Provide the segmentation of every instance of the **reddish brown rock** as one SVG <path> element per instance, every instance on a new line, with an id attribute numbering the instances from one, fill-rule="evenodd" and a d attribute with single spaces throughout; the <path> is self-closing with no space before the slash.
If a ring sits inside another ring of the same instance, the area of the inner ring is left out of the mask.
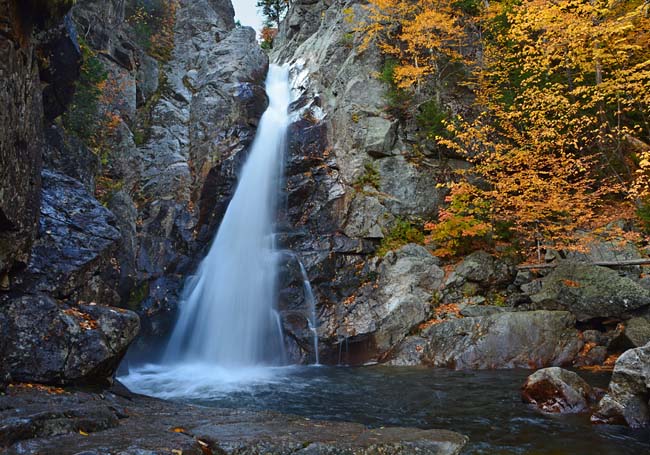
<path id="1" fill-rule="evenodd" d="M 556 367 L 552 367 L 539 370 L 529 376 L 522 388 L 522 397 L 525 402 L 532 404 L 544 412 L 551 413 L 577 413 L 589 411 L 589 404 L 593 401 L 595 394 L 590 385 L 576 373 Z"/>

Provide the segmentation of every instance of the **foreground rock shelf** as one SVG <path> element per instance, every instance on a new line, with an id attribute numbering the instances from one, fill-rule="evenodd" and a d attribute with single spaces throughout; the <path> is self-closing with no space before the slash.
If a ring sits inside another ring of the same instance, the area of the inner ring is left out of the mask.
<path id="1" fill-rule="evenodd" d="M 455 455 L 460 453 L 469 438 L 450 431 L 403 428 L 368 429 L 361 424 L 315 421 L 302 417 L 283 415 L 279 413 L 207 408 L 173 403 L 133 394 L 119 386 L 105 392 L 74 391 L 29 385 L 8 387 L 6 394 L 0 397 L 0 448 L 6 448 L 6 454 L 105 455 L 109 454 L 130 455 L 178 454 L 189 455 L 222 454 L 416 454 Z"/>

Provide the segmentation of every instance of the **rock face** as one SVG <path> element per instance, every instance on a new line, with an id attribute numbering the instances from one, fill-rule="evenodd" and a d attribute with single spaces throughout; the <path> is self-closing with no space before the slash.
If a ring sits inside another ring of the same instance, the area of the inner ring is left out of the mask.
<path id="1" fill-rule="evenodd" d="M 38 66 L 34 46 L 31 42 L 29 20 L 20 14 L 17 3 L 12 0 L 1 0 L 0 5 L 0 103 L 3 107 L 0 111 L 0 274 L 3 289 L 8 287 L 6 275 L 12 268 L 24 266 L 28 261 L 31 244 L 36 236 L 40 201 L 40 190 L 41 150 L 43 142 L 43 108 Z"/>
<path id="2" fill-rule="evenodd" d="M 506 312 L 484 317 L 477 317 L 452 320 L 435 325 L 426 330 L 423 335 L 429 340 L 424 349 L 424 362 L 435 367 L 445 367 L 459 369 L 522 368 L 536 368 L 569 364 L 582 347 L 582 343 L 575 328 L 575 319 L 569 312 L 551 311 L 534 311 L 532 312 Z"/>
<path id="3" fill-rule="evenodd" d="M 576 373 L 556 367 L 552 367 L 539 370 L 528 377 L 522 388 L 522 396 L 525 402 L 531 403 L 544 412 L 551 413 L 578 413 L 588 411 L 590 402 L 594 399 L 594 393 L 590 385 Z"/>
<path id="4" fill-rule="evenodd" d="M 425 248 L 411 243 L 396 251 L 388 253 L 383 259 L 372 264 L 377 278 L 371 282 L 363 285 L 357 296 L 339 309 L 337 317 L 344 322 L 337 329 L 338 343 L 344 343 L 347 338 L 347 350 L 339 361 L 346 362 L 356 362 L 380 359 L 407 336 L 415 326 L 427 318 L 431 311 L 431 297 L 442 283 L 444 273 L 437 265 L 438 261 Z M 374 357 L 354 359 L 355 353 L 349 353 L 349 342 L 358 343 L 365 342 L 368 348 L 367 353 Z"/>
<path id="5" fill-rule="evenodd" d="M 650 409 L 649 405 L 650 395 L 650 343 L 644 346 L 626 351 L 616 362 L 607 394 L 602 398 L 595 413 L 591 421 L 615 424 L 626 424 L 634 428 L 647 427 L 650 423 Z"/>
<path id="6" fill-rule="evenodd" d="M 110 376 L 116 368 L 139 329 L 139 318 L 132 312 L 94 305 L 63 306 L 43 294 L 13 298 L 5 297 L 0 303 L 0 319 L 4 320 L 3 335 L 5 342 L 2 361 L 14 381 L 66 384 L 100 381 Z"/>
<path id="7" fill-rule="evenodd" d="M 599 317 L 621 317 L 635 310 L 650 305 L 650 293 L 636 282 L 629 278 L 620 276 L 616 271 L 603 267 L 567 262 L 563 262 L 552 273 L 543 279 L 541 290 L 529 296 L 535 309 L 559 309 L 569 311 L 574 314 L 579 321 L 583 321 Z"/>
<path id="8" fill-rule="evenodd" d="M 152 53 L 150 43 L 138 32 L 134 2 L 119 0 L 46 1 L 48 7 L 38 8 L 30 2 L 2 2 L 0 88 L 4 109 L 0 117 L 0 173 L 4 173 L 0 185 L 0 288 L 13 296 L 43 293 L 67 308 L 86 303 L 122 306 L 139 311 L 147 334 L 166 335 L 173 318 L 184 277 L 191 273 L 221 220 L 259 119 L 267 104 L 263 86 L 268 64 L 251 28 L 235 28 L 233 7 L 229 0 L 180 1 L 175 18 L 174 45 L 168 57 Z M 106 75 L 103 92 L 97 101 L 97 118 L 111 120 L 94 126 L 100 130 L 89 139 L 56 118 L 75 109 L 73 98 L 82 59 L 80 41 L 85 59 L 93 58 L 93 71 Z M 71 330 L 71 326 L 58 324 L 62 331 Z"/>
<path id="9" fill-rule="evenodd" d="M 442 163 L 436 162 L 430 166 L 415 166 L 407 157 L 415 141 L 406 126 L 387 113 L 385 97 L 387 87 L 375 75 L 384 65 L 379 51 L 374 46 L 363 52 L 358 49 L 363 37 L 354 31 L 356 21 L 362 21 L 367 12 L 358 1 L 335 2 L 305 0 L 293 2 L 274 44 L 272 59 L 292 64 L 294 92 L 298 98 L 293 105 L 293 123 L 290 128 L 287 164 L 287 209 L 280 217 L 284 229 L 283 246 L 295 252 L 302 262 L 312 283 L 318 304 L 319 332 L 323 360 L 331 362 L 349 361 L 354 363 L 376 360 L 405 337 L 411 327 L 428 316 L 433 289 L 430 285 L 409 287 L 401 275 L 378 277 L 393 259 L 385 258 L 386 266 L 374 256 L 381 239 L 389 235 L 399 221 L 410 220 L 416 226 L 435 215 L 447 192 L 436 185 L 445 171 Z M 304 330 L 304 303 L 297 266 L 289 258 L 280 308 L 286 322 L 285 329 L 304 351 L 312 356 L 309 330 Z M 347 346 L 348 360 L 337 355 L 343 342 Z M 355 21 L 346 20 L 346 14 L 354 15 Z M 390 297 L 399 288 L 400 297 Z M 432 279 L 440 280 L 436 270 Z"/>
<path id="10" fill-rule="evenodd" d="M 116 229 L 114 215 L 88 193 L 80 182 L 61 174 L 45 170 L 43 174 L 43 189 L 39 235 L 34 245 L 30 262 L 21 286 L 26 292 L 43 292 L 61 300 L 72 299 L 99 302 L 106 304 L 119 304 L 119 298 L 112 289 L 115 283 L 111 262 L 120 239 L 120 232 Z"/>
<path id="11" fill-rule="evenodd" d="M 411 428 L 386 428 L 370 430 L 359 424 L 336 422 L 321 422 L 294 416 L 286 416 L 271 412 L 255 412 L 231 409 L 219 409 L 189 406 L 133 395 L 124 390 L 115 389 L 100 395 L 93 393 L 16 388 L 10 388 L 7 396 L 0 396 L 0 445 L 8 455 L 23 453 L 55 453 L 60 455 L 114 453 L 133 455 L 152 454 L 161 455 L 178 451 L 184 454 L 201 455 L 208 453 L 232 454 L 251 453 L 269 453 L 281 455 L 298 454 L 367 455 L 380 453 L 390 455 L 422 454 L 427 455 L 458 455 L 468 440 L 465 436 L 446 430 L 422 430 Z"/>

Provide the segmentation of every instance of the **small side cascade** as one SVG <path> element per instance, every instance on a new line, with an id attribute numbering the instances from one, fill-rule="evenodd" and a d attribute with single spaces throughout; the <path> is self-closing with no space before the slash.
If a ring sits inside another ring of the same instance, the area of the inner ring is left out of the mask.
<path id="1" fill-rule="evenodd" d="M 319 356 L 319 341 L 317 327 L 318 329 L 318 320 L 316 312 L 316 301 L 310 281 L 302 261 L 298 257 L 298 262 L 302 276 L 305 299 L 310 312 L 310 317 L 308 321 L 309 328 L 313 335 L 313 341 L 315 360 L 315 365 L 320 365 Z"/>
<path id="2" fill-rule="evenodd" d="M 286 347 L 284 341 L 284 332 L 282 324 L 281 317 L 278 311 L 272 309 L 272 317 L 276 325 L 277 329 L 278 340 L 280 341 L 280 346 L 281 364 L 286 364 L 287 358 Z"/>

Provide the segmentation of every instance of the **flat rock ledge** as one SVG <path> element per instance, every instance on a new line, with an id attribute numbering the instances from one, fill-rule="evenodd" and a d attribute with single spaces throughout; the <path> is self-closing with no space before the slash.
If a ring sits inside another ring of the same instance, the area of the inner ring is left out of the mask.
<path id="1" fill-rule="evenodd" d="M 105 392 L 76 391 L 24 384 L 11 386 L 0 397 L 0 452 L 8 454 L 71 455 L 186 455 L 235 454 L 239 455 L 286 454 L 314 455 L 417 454 L 458 455 L 468 441 L 466 436 L 446 430 L 423 430 L 411 428 L 393 428 L 367 429 L 363 424 L 317 421 L 306 418 L 275 413 L 201 407 L 169 402 L 133 394 L 118 385 Z"/>

